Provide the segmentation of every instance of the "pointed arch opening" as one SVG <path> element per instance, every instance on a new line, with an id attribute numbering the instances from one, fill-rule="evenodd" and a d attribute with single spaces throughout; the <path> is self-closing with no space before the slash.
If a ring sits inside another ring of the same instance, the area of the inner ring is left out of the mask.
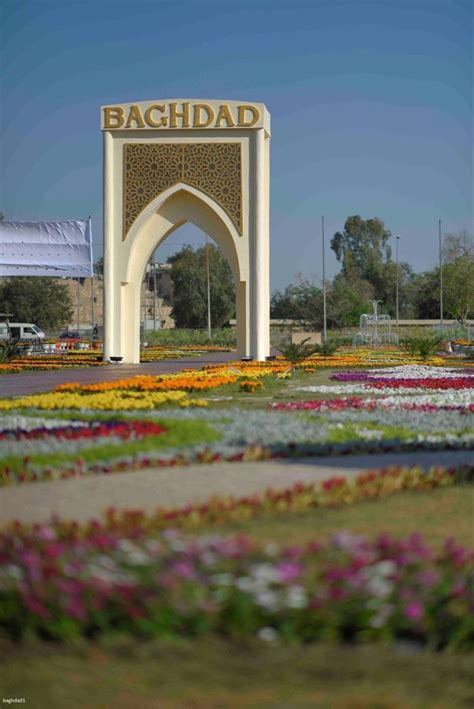
<path id="1" fill-rule="evenodd" d="M 182 226 L 187 223 L 192 224 L 214 241 L 230 266 L 235 281 L 235 299 L 237 326 L 237 348 L 240 356 L 247 354 L 249 346 L 247 335 L 248 330 L 247 275 L 242 266 L 245 261 L 239 252 L 240 238 L 231 222 L 221 208 L 206 195 L 186 185 L 179 184 L 160 195 L 141 213 L 132 226 L 122 246 L 127 253 L 121 278 L 121 313 L 128 325 L 122 338 L 121 347 L 125 357 L 130 361 L 139 361 L 139 347 L 140 322 L 143 318 L 141 308 L 141 286 L 146 267 L 153 253 Z"/>

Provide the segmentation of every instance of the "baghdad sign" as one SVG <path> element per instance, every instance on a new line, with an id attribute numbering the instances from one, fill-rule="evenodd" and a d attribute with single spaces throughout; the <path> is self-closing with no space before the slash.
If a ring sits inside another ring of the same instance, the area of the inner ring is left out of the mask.
<path id="1" fill-rule="evenodd" d="M 264 104 L 229 100 L 171 98 L 103 106 L 100 110 L 104 152 L 104 360 L 120 358 L 127 363 L 139 363 L 140 357 L 141 286 L 146 266 L 155 250 L 184 223 L 191 223 L 215 241 L 231 268 L 235 282 L 238 356 L 263 361 L 270 353 L 269 328 L 270 297 L 269 268 L 269 192 L 270 116 Z"/>
<path id="2" fill-rule="evenodd" d="M 233 101 L 220 101 L 200 102 L 189 100 L 175 100 L 171 101 L 155 101 L 107 106 L 102 107 L 101 126 L 102 130 L 173 129 L 190 129 L 269 128 L 269 116 L 263 104 L 250 104 Z"/>

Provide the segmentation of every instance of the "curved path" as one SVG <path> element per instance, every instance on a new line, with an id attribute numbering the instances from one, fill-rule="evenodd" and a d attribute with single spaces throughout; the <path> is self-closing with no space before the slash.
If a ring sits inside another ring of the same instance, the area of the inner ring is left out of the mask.
<path id="1" fill-rule="evenodd" d="M 0 489 L 0 524 L 17 519 L 24 522 L 47 521 L 53 514 L 82 521 L 99 517 L 102 511 L 110 506 L 120 509 L 141 509 L 150 513 L 159 506 L 179 506 L 205 500 L 214 495 L 244 496 L 270 488 L 285 489 L 298 481 L 310 483 L 341 475 L 352 477 L 365 470 L 393 465 L 419 465 L 425 468 L 435 465 L 473 464 L 473 451 L 447 451 L 443 452 L 393 453 L 376 455 L 346 456 L 280 460 L 259 462 L 219 463 L 143 470 L 134 472 L 92 476 L 59 481 L 31 483 Z"/>
<path id="2" fill-rule="evenodd" d="M 138 375 L 158 375 L 178 372 L 185 368 L 192 369 L 199 369 L 209 364 L 217 364 L 235 360 L 237 356 L 235 352 L 211 352 L 199 357 L 186 357 L 179 359 L 162 360 L 158 362 L 131 365 L 121 364 L 108 364 L 98 367 L 68 368 L 49 371 L 34 371 L 22 373 L 0 375 L 0 397 L 10 397 L 48 391 L 60 384 L 73 381 L 85 384 L 107 381 Z"/>

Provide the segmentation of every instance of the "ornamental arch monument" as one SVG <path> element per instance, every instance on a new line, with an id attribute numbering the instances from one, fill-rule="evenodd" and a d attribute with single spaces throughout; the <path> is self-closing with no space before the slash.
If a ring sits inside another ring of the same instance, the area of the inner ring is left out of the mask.
<path id="1" fill-rule="evenodd" d="M 270 116 L 264 104 L 230 101 L 175 99 L 106 106 L 101 108 L 101 126 L 103 133 L 104 161 L 104 359 L 117 355 L 127 363 L 139 363 L 140 286 L 146 264 L 154 250 L 182 224 L 190 221 L 215 240 L 228 261 L 235 277 L 238 355 L 263 360 L 269 353 L 269 162 Z"/>

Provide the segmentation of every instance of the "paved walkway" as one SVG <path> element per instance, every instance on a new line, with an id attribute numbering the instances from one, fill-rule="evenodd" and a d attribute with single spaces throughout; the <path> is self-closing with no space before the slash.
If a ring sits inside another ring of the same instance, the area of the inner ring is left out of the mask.
<path id="1" fill-rule="evenodd" d="M 216 364 L 235 360 L 237 356 L 235 352 L 211 352 L 199 357 L 193 357 L 170 360 L 162 360 L 158 362 L 131 365 L 121 364 L 115 365 L 111 364 L 98 367 L 70 368 L 48 371 L 35 371 L 18 374 L 10 374 L 0 375 L 0 397 L 10 397 L 48 391 L 60 384 L 74 381 L 86 384 L 113 380 L 138 375 L 158 375 L 178 372 L 185 368 L 199 369 L 209 364 Z"/>
<path id="2" fill-rule="evenodd" d="M 49 520 L 53 514 L 84 521 L 91 518 L 98 518 L 104 509 L 111 506 L 121 509 L 142 509 L 150 513 L 158 506 L 179 506 L 192 502 L 203 501 L 214 495 L 226 495 L 243 496 L 270 488 L 284 489 L 298 481 L 307 482 L 320 481 L 336 475 L 354 476 L 364 470 L 392 465 L 420 465 L 425 468 L 435 465 L 452 465 L 473 462 L 474 455 L 472 451 L 448 451 L 429 453 L 397 453 L 374 455 L 311 458 L 295 460 L 279 460 L 254 463 L 232 463 L 197 465 L 175 468 L 162 468 L 126 473 L 87 477 L 62 481 L 34 483 L 0 489 L 0 523 L 16 519 L 26 522 Z"/>

